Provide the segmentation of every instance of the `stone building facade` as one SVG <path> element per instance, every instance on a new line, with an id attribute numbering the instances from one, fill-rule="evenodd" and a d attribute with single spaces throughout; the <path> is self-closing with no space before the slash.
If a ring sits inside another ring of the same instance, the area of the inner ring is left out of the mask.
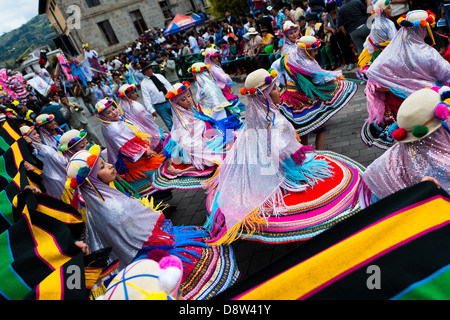
<path id="1" fill-rule="evenodd" d="M 147 29 L 163 29 L 171 20 L 171 13 L 189 14 L 195 10 L 204 10 L 203 0 L 39 0 L 39 14 L 46 14 L 59 35 L 63 36 L 65 41 L 70 42 L 77 54 L 81 55 L 82 45 L 86 43 L 101 56 L 106 58 L 115 55 L 123 50 L 125 46 L 134 41 Z"/>

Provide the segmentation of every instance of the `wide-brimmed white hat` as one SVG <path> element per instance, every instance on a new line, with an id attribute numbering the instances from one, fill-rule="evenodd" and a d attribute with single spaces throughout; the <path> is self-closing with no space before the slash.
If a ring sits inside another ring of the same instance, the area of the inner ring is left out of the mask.
<path id="1" fill-rule="evenodd" d="M 255 29 L 257 28 L 252 27 L 251 26 L 248 30 L 247 34 L 251 35 L 255 35 L 259 34 L 257 30 Z"/>
<path id="2" fill-rule="evenodd" d="M 427 88 L 419 90 L 413 93 L 403 101 L 397 113 L 397 123 L 393 125 L 390 130 L 393 138 L 400 143 L 406 143 L 420 140 L 429 136 L 442 126 L 442 122 L 450 117 L 450 114 L 447 95 L 450 97 L 450 87 L 443 87 L 441 88 Z"/>
<path id="3" fill-rule="evenodd" d="M 258 90 L 261 91 L 267 88 L 271 83 L 272 85 L 273 80 L 277 75 L 276 71 L 272 69 L 266 70 L 261 68 L 250 73 L 245 80 L 245 87 L 240 89 L 240 93 L 243 95 L 256 93 Z"/>
<path id="4" fill-rule="evenodd" d="M 73 129 L 64 133 L 59 140 L 60 144 L 58 147 L 58 151 L 64 152 L 71 149 L 72 148 L 85 138 L 86 138 L 87 132 L 86 130 L 79 130 Z"/>

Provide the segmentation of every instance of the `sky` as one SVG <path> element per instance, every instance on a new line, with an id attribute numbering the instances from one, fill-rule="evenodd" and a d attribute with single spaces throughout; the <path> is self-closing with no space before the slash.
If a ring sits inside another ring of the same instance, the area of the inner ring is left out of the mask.
<path id="1" fill-rule="evenodd" d="M 38 6 L 39 0 L 0 0 L 0 35 L 2 35 L 6 32 L 12 31 L 28 21 L 32 18 L 38 15 Z"/>

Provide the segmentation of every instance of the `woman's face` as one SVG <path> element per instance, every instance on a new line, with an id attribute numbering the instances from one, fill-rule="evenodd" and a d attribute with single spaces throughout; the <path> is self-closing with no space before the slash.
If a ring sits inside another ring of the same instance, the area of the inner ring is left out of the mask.
<path id="1" fill-rule="evenodd" d="M 33 140 L 40 142 L 42 142 L 40 135 L 38 134 L 36 130 L 32 130 L 32 131 L 29 135 L 29 137 Z"/>
<path id="2" fill-rule="evenodd" d="M 287 38 L 293 43 L 295 43 L 298 39 L 299 35 L 299 31 L 298 29 L 294 29 L 294 30 L 288 32 Z"/>
<path id="3" fill-rule="evenodd" d="M 76 145 L 75 145 L 71 151 L 74 153 L 75 153 L 82 150 L 86 150 L 87 144 L 86 138 L 81 139 Z"/>
<path id="4" fill-rule="evenodd" d="M 134 90 L 133 90 L 127 95 L 130 100 L 136 101 L 138 97 L 137 92 Z"/>
<path id="5" fill-rule="evenodd" d="M 192 108 L 193 104 L 191 93 L 189 90 L 188 90 L 181 94 L 181 95 L 177 103 L 183 108 L 187 110 L 189 110 Z"/>
<path id="6" fill-rule="evenodd" d="M 392 8 L 389 4 L 384 10 L 385 15 L 387 18 L 391 18 L 392 16 Z"/>
<path id="7" fill-rule="evenodd" d="M 271 91 L 269 95 L 270 95 L 274 104 L 279 104 L 280 102 L 280 88 L 276 85 L 275 84 Z"/>
<path id="8" fill-rule="evenodd" d="M 219 60 L 219 56 L 212 56 L 211 59 L 212 62 L 216 64 L 218 64 Z"/>
<path id="9" fill-rule="evenodd" d="M 54 120 L 52 120 L 49 122 L 44 124 L 44 126 L 49 132 L 54 131 L 56 130 L 57 124 Z"/>
<path id="10" fill-rule="evenodd" d="M 110 105 L 112 106 L 109 106 L 104 110 L 101 112 L 104 117 L 108 120 L 112 121 L 116 121 L 119 120 L 119 113 L 118 108 L 114 105 Z"/>
<path id="11" fill-rule="evenodd" d="M 99 180 L 106 184 L 108 184 L 112 182 L 116 177 L 116 171 L 113 165 L 108 163 L 104 161 L 102 157 L 99 157 L 98 162 L 98 173 L 97 175 Z"/>

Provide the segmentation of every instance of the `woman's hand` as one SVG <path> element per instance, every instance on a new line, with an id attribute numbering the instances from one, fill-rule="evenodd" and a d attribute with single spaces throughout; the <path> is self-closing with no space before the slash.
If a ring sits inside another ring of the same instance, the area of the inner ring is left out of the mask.
<path id="1" fill-rule="evenodd" d="M 84 256 L 90 255 L 89 254 L 89 248 L 87 244 L 82 241 L 76 241 L 75 244 L 76 245 L 82 250 Z"/>
<path id="2" fill-rule="evenodd" d="M 430 181 L 435 183 L 438 188 L 440 188 L 440 185 L 438 181 L 436 181 L 438 180 L 434 178 L 429 176 L 425 176 L 421 181 L 423 182 L 424 181 Z"/>
<path id="3" fill-rule="evenodd" d="M 153 150 L 149 148 L 146 150 L 146 156 L 151 158 L 152 157 L 158 154 Z"/>

